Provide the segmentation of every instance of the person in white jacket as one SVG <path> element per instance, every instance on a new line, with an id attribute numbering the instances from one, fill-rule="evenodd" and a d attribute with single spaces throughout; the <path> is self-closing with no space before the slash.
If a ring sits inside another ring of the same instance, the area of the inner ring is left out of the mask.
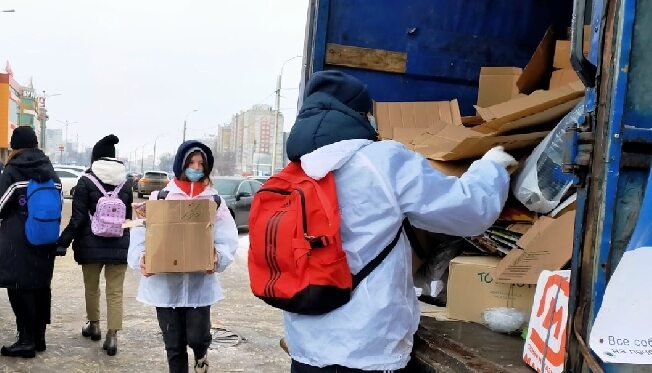
<path id="1" fill-rule="evenodd" d="M 145 240 L 145 228 L 132 228 L 128 258 L 128 263 L 131 268 L 142 273 L 137 299 L 141 302 L 156 307 L 158 320 L 163 334 L 170 373 L 188 372 L 188 362 L 187 345 L 193 349 L 195 359 L 194 372 L 206 372 L 208 368 L 207 352 L 212 339 L 211 332 L 210 309 L 212 305 L 223 299 L 222 291 L 216 274 L 222 272 L 233 262 L 238 243 L 238 233 L 234 220 L 225 203 L 222 199 L 216 214 L 216 222 L 214 228 L 216 259 L 215 270 L 205 273 L 163 274 L 150 274 L 145 272 L 144 260 Z M 175 178 L 160 192 L 156 192 L 149 196 L 151 200 L 158 199 L 158 193 L 166 193 L 165 200 L 214 199 L 218 193 L 211 185 L 209 176 L 214 164 L 214 159 L 210 148 L 195 140 L 182 143 L 176 155 L 174 165 Z"/>
<path id="2" fill-rule="evenodd" d="M 508 195 L 509 177 L 505 167 L 516 163 L 514 159 L 500 148 L 492 149 L 460 178 L 448 177 L 433 169 L 425 158 L 394 141 L 376 141 L 376 131 L 367 115 L 371 110 L 372 102 L 364 84 L 349 75 L 336 71 L 314 73 L 306 89 L 306 97 L 288 139 L 287 150 L 290 160 L 299 161 L 307 175 L 318 180 L 330 172 L 334 173 L 341 216 L 341 230 L 343 245 L 352 274 L 356 274 L 391 242 L 406 216 L 415 227 L 434 232 L 460 236 L 479 235 L 495 222 Z M 411 249 L 407 239 L 403 234 L 398 243 L 386 258 L 356 288 L 347 304 L 327 314 L 315 316 L 284 312 L 285 337 L 292 360 L 292 373 L 321 372 L 397 371 L 404 369 L 409 362 L 420 313 L 412 278 Z"/>

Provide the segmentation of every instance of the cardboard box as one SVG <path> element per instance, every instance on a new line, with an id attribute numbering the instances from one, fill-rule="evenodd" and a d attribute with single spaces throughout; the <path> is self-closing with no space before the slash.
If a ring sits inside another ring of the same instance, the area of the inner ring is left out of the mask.
<path id="1" fill-rule="evenodd" d="M 546 271 L 541 274 L 538 281 L 528 329 L 528 333 L 524 347 L 523 356 L 524 361 L 538 372 L 553 373 L 564 373 L 564 363 L 566 352 L 567 338 L 567 326 L 569 317 L 570 271 L 560 271 L 554 272 Z"/>
<path id="2" fill-rule="evenodd" d="M 454 259 L 450 262 L 447 292 L 447 301 L 448 317 L 452 319 L 482 323 L 482 314 L 486 309 L 496 307 L 513 307 L 529 314 L 532 307 L 535 287 L 531 285 L 497 284 L 490 275 L 501 259 L 493 257 L 478 257 L 462 256 Z"/>
<path id="3" fill-rule="evenodd" d="M 217 204 L 211 200 L 190 200 L 169 201 L 146 201 L 147 220 L 146 225 L 146 243 L 145 258 L 146 272 L 151 273 L 181 273 L 207 271 L 214 268 L 215 254 L 213 232 L 217 208 Z"/>
<path id="4" fill-rule="evenodd" d="M 567 85 L 571 83 L 580 81 L 579 77 L 573 69 L 563 69 L 559 70 L 553 71 L 550 81 L 549 86 L 551 90 Z"/>
<path id="5" fill-rule="evenodd" d="M 472 159 L 479 158 L 494 146 L 501 145 L 508 151 L 533 147 L 542 141 L 549 132 L 536 132 L 524 134 L 519 134 L 503 136 L 494 136 L 482 134 L 471 129 L 458 126 L 449 125 L 438 131 L 434 131 L 423 133 L 411 141 L 411 149 L 420 153 L 429 159 L 439 161 L 446 161 Z"/>
<path id="6" fill-rule="evenodd" d="M 457 99 L 456 100 L 441 102 L 378 102 L 374 103 L 374 115 L 377 122 L 379 135 L 384 139 L 394 139 L 394 128 L 428 128 L 435 129 L 440 128 L 448 124 L 452 124 L 462 126 L 461 116 Z"/>
<path id="7" fill-rule="evenodd" d="M 469 168 L 472 162 L 473 161 L 444 161 L 428 160 L 431 166 L 442 173 L 447 176 L 452 176 L 459 177 L 463 175 Z"/>
<path id="8" fill-rule="evenodd" d="M 523 235 L 517 243 L 517 248 L 510 251 L 499 263 L 492 275 L 496 282 L 510 284 L 516 283 L 523 284 L 536 284 L 541 273 L 546 270 L 558 270 L 568 263 L 572 257 L 575 211 L 571 210 L 555 218 L 543 216 L 533 224 L 531 228 Z"/>
<path id="9" fill-rule="evenodd" d="M 555 121 L 563 117 L 576 105 L 580 98 L 584 96 L 585 88 L 581 82 L 574 82 L 553 90 L 543 91 L 536 91 L 529 95 L 515 98 L 509 101 L 486 108 L 476 107 L 479 114 L 487 122 L 473 128 L 474 131 L 487 134 L 498 135 L 537 126 L 546 123 Z"/>
<path id="10" fill-rule="evenodd" d="M 542 39 L 522 73 L 517 82 L 517 86 L 520 92 L 525 94 L 529 94 L 537 90 L 546 88 L 551 73 L 555 47 L 555 40 L 553 30 L 549 28 L 544 35 Z"/>
<path id="11" fill-rule="evenodd" d="M 472 127 L 484 123 L 484 121 L 481 116 L 477 115 L 473 116 L 468 116 L 462 117 L 462 124 L 466 127 Z"/>
<path id="12" fill-rule="evenodd" d="M 523 70 L 515 67 L 482 67 L 480 72 L 479 83 L 478 98 L 477 105 L 481 107 L 487 107 L 507 101 L 519 94 L 519 90 L 516 84 Z"/>
<path id="13" fill-rule="evenodd" d="M 570 41 L 566 40 L 558 40 L 555 45 L 555 50 L 553 63 L 553 67 L 559 69 L 573 69 L 570 60 Z"/>

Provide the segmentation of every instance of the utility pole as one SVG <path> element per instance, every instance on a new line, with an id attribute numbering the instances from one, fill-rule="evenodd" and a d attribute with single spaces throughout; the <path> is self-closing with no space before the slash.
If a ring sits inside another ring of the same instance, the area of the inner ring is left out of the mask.
<path id="1" fill-rule="evenodd" d="M 65 127 L 65 140 L 64 144 L 67 149 L 68 153 L 70 150 L 70 148 L 68 142 L 68 127 L 71 125 L 79 123 L 77 122 L 69 122 L 68 120 L 64 121 L 66 122 L 58 120 L 58 122 L 63 124 Z"/>
<path id="2" fill-rule="evenodd" d="M 272 137 L 273 141 L 272 153 L 271 170 L 271 175 L 275 174 L 276 164 L 276 157 L 277 149 L 279 121 L 280 109 L 280 97 L 281 89 L 282 71 L 277 80 L 276 90 L 275 111 L 275 115 L 274 132 Z"/>
<path id="3" fill-rule="evenodd" d="M 271 176 L 275 173 L 277 157 L 277 149 L 278 137 L 279 125 L 280 107 L 281 85 L 284 66 L 289 62 L 295 59 L 303 57 L 300 55 L 291 58 L 287 60 L 283 63 L 277 80 L 276 91 L 276 105 L 275 120 L 273 138 L 273 147 L 271 171 Z"/>
<path id="4" fill-rule="evenodd" d="M 193 109 L 192 111 L 187 114 L 184 120 L 183 129 L 183 141 L 181 142 L 185 142 L 186 141 L 187 123 L 188 117 L 193 113 L 198 111 L 198 109 Z"/>
<path id="5" fill-rule="evenodd" d="M 141 148 L 141 174 L 144 174 L 144 148 L 145 147 Z"/>
<path id="6" fill-rule="evenodd" d="M 254 170 L 254 161 L 256 150 L 256 146 L 257 142 L 255 138 L 253 142 L 252 157 L 252 173 Z M 257 165 L 255 171 L 255 176 L 257 176 L 258 169 Z M 260 158 L 260 153 L 259 156 Z"/>

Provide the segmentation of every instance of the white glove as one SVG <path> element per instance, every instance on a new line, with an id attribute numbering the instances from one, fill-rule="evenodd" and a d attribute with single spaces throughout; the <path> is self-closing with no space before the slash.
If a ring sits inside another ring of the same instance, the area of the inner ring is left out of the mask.
<path id="1" fill-rule="evenodd" d="M 491 161 L 502 166 L 507 169 L 512 166 L 516 166 L 519 164 L 514 157 L 504 151 L 504 146 L 496 146 L 488 151 L 482 158 L 482 159 Z"/>

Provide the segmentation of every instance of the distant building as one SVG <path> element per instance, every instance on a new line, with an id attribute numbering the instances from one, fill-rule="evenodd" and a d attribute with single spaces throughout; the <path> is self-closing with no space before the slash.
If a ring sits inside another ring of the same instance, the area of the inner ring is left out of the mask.
<path id="1" fill-rule="evenodd" d="M 231 149 L 235 154 L 236 169 L 238 173 L 254 174 L 270 174 L 272 170 L 273 136 L 276 114 L 269 105 L 255 105 L 250 109 L 234 115 L 230 124 L 221 128 L 221 149 Z M 278 126 L 277 159 L 277 165 L 281 165 L 283 154 L 282 146 L 283 142 L 282 132 L 283 124 L 283 115 L 280 113 Z M 226 143 L 230 138 L 230 148 Z"/>
<path id="2" fill-rule="evenodd" d="M 13 79 L 13 72 L 8 61 L 3 71 L 0 71 L 0 161 L 5 162 L 7 158 L 10 144 L 10 139 L 14 129 L 20 126 L 30 126 L 35 130 L 39 144 L 43 148 L 47 146 L 46 133 L 47 111 L 45 107 L 45 97 L 39 96 L 33 86 L 31 79 L 27 86 L 22 86 Z"/>

